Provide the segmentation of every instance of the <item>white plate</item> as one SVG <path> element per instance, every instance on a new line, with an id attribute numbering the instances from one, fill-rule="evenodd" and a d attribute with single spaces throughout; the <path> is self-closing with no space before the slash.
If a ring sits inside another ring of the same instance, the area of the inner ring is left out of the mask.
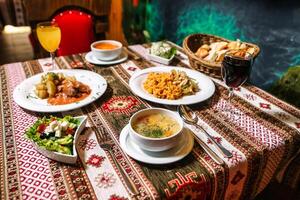
<path id="1" fill-rule="evenodd" d="M 120 63 L 126 60 L 127 60 L 128 56 L 126 52 L 124 51 L 123 50 L 119 57 L 113 60 L 107 61 L 100 60 L 94 57 L 92 53 L 93 52 L 90 52 L 85 55 L 85 59 L 90 63 L 98 65 L 111 65 Z"/>
<path id="2" fill-rule="evenodd" d="M 50 158 L 50 159 L 65 163 L 73 164 L 76 163 L 78 155 L 76 149 L 77 140 L 80 133 L 81 133 L 85 126 L 87 121 L 87 117 L 85 116 L 81 116 L 77 117 L 73 117 L 80 121 L 80 123 L 74 135 L 73 148 L 73 155 L 69 155 L 53 151 L 50 151 L 43 148 L 37 145 L 35 142 L 31 141 L 33 145 L 39 153 L 40 153 L 46 157 Z"/>
<path id="3" fill-rule="evenodd" d="M 13 96 L 15 102 L 20 106 L 24 108 L 32 111 L 43 112 L 61 112 L 75 109 L 86 105 L 94 101 L 104 94 L 107 87 L 107 83 L 105 79 L 100 75 L 96 73 L 91 71 L 74 69 L 68 70 L 57 70 L 51 71 L 57 73 L 62 73 L 68 76 L 74 76 L 79 81 L 89 86 L 91 90 L 91 94 L 84 99 L 78 102 L 62 105 L 52 105 L 47 103 L 47 99 L 41 99 L 37 97 L 34 91 L 35 89 L 35 85 L 40 82 L 42 76 L 48 72 L 41 73 L 31 77 L 25 80 L 14 89 Z"/>
<path id="4" fill-rule="evenodd" d="M 182 159 L 190 153 L 192 149 L 194 144 L 194 140 L 193 136 L 188 129 L 185 128 L 181 138 L 180 139 L 178 145 L 171 149 L 166 151 L 160 152 L 151 152 L 143 150 L 135 143 L 131 140 L 129 134 L 128 130 L 130 125 L 126 125 L 121 132 L 120 137 L 120 143 L 121 147 L 128 155 L 134 159 L 145 163 L 152 164 L 167 164 L 172 163 L 178 161 Z"/>
<path id="5" fill-rule="evenodd" d="M 141 70 L 133 74 L 129 81 L 129 85 L 133 93 L 146 100 L 162 104 L 173 105 L 179 105 L 183 104 L 185 105 L 198 103 L 203 101 L 207 99 L 213 95 L 215 91 L 215 86 L 212 80 L 207 76 L 197 71 L 181 67 L 174 67 L 169 66 L 165 67 L 153 67 Z M 188 95 L 176 100 L 172 100 L 164 99 L 157 98 L 147 92 L 143 87 L 143 83 L 146 79 L 148 74 L 151 72 L 170 72 L 172 69 L 186 72 L 187 75 L 198 83 L 199 91 L 193 95 Z"/>

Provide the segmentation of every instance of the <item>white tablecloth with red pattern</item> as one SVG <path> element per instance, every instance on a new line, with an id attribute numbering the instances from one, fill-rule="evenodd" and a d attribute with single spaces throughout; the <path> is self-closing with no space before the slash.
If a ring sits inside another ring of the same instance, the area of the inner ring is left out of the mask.
<path id="1" fill-rule="evenodd" d="M 84 115 L 88 116 L 87 128 L 79 138 L 77 149 L 80 158 L 76 165 L 68 165 L 56 162 L 45 157 L 37 152 L 29 141 L 24 138 L 24 131 L 44 114 L 31 112 L 21 108 L 14 102 L 12 95 L 14 88 L 25 79 L 35 74 L 50 70 L 49 58 L 19 63 L 8 64 L 0 67 L 1 94 L 0 98 L 1 118 L 0 139 L 1 143 L 0 148 L 0 199 L 132 199 L 157 199 L 161 198 L 178 199 L 189 197 L 193 199 L 251 199 L 264 189 L 270 181 L 275 180 L 288 184 L 292 187 L 299 185 L 299 175 L 300 111 L 292 106 L 255 87 L 248 84 L 236 90 L 231 104 L 226 100 L 226 87 L 221 80 L 213 79 L 216 86 L 216 94 L 204 104 L 193 106 L 199 117 L 199 123 L 223 145 L 233 153 L 233 158 L 224 158 L 216 151 L 219 157 L 226 163 L 222 166 L 217 164 L 205 153 L 200 145 L 196 142 L 192 152 L 184 159 L 173 164 L 156 166 L 138 162 L 132 159 L 120 148 L 119 139 L 120 130 L 127 124 L 131 115 L 141 109 L 154 106 L 164 106 L 148 102 L 134 95 L 129 89 L 128 80 L 132 74 L 144 68 L 156 66 L 160 64 L 148 60 L 146 54 L 148 45 L 135 45 L 125 49 L 129 55 L 129 59 L 123 63 L 109 67 L 99 67 L 86 62 L 83 54 L 56 58 L 58 68 L 82 68 L 95 71 L 105 77 L 109 86 L 104 96 L 95 102 L 85 107 L 68 112 L 59 114 Z M 131 196 L 118 168 L 113 164 L 111 156 L 99 146 L 97 134 L 90 126 L 103 129 L 115 144 L 113 150 L 114 155 L 131 180 L 138 191 L 138 196 Z M 189 67 L 188 58 L 178 46 L 178 54 L 171 65 Z M 201 131 L 188 127 L 193 131 L 213 150 L 214 147 Z M 229 107 L 235 111 L 231 113 L 224 111 L 224 107 Z M 166 108 L 173 109 L 170 105 Z"/>

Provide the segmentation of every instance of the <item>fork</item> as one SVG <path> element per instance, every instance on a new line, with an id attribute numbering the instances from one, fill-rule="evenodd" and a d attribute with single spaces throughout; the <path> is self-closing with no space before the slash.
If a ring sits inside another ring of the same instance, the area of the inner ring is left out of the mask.
<path id="1" fill-rule="evenodd" d="M 124 170 L 117 161 L 113 153 L 113 143 L 112 139 L 108 136 L 107 132 L 105 131 L 103 127 L 99 127 L 97 129 L 95 128 L 94 127 L 94 131 L 100 134 L 97 135 L 100 137 L 98 137 L 100 145 L 100 146 L 104 151 L 109 153 L 115 165 L 118 169 L 118 170 L 121 174 L 127 186 L 130 193 L 130 194 L 134 196 L 140 194 L 132 181 L 128 176 Z"/>

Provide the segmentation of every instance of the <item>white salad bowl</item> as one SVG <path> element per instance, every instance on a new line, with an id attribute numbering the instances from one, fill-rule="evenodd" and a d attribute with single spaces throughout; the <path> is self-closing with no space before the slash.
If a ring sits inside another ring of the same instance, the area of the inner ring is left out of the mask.
<path id="1" fill-rule="evenodd" d="M 170 149 L 178 144 L 181 134 L 183 131 L 183 121 L 180 116 L 176 113 L 165 109 L 157 108 L 147 108 L 149 109 L 144 109 L 136 113 L 130 118 L 129 125 L 129 133 L 130 137 L 134 143 L 135 143 L 142 149 L 147 151 L 156 152 L 164 151 Z M 153 138 L 144 136 L 138 133 L 134 130 L 132 126 L 135 121 L 139 118 L 150 114 L 157 114 L 155 113 L 160 113 L 165 114 L 173 118 L 179 125 L 179 131 L 168 137 L 160 138 Z"/>
<path id="2" fill-rule="evenodd" d="M 85 127 L 87 120 L 87 116 L 77 116 L 79 117 L 74 117 L 74 118 L 79 120 L 80 122 L 80 123 L 77 128 L 74 135 L 73 146 L 73 155 L 69 155 L 53 151 L 47 150 L 44 148 L 39 146 L 34 142 L 32 140 L 33 145 L 39 153 L 40 153 L 46 157 L 56 161 L 71 164 L 75 164 L 77 160 L 78 155 L 76 150 L 76 146 L 77 140 L 79 135 Z"/>
<path id="3" fill-rule="evenodd" d="M 176 51 L 176 49 L 174 53 L 174 48 L 169 44 L 165 42 L 154 42 L 148 52 L 148 57 L 149 59 L 154 61 L 165 65 L 169 65 L 174 57 L 175 57 Z M 161 55 L 167 55 L 169 54 L 172 53 L 172 55 L 170 58 L 166 58 Z"/>
<path id="4" fill-rule="evenodd" d="M 120 56 L 120 55 L 122 52 L 122 43 L 119 42 L 114 40 L 99 40 L 101 41 L 97 41 L 91 44 L 91 50 L 94 57 L 99 60 L 106 61 L 110 61 L 115 59 Z M 117 48 L 113 49 L 101 49 L 95 48 L 95 44 L 96 45 L 102 43 L 109 43 L 117 46 Z"/>
<path id="5" fill-rule="evenodd" d="M 170 57 L 169 59 L 159 56 L 152 54 L 149 52 L 148 53 L 148 59 L 149 59 L 156 62 L 166 65 L 169 65 L 175 56 L 175 54 Z"/>

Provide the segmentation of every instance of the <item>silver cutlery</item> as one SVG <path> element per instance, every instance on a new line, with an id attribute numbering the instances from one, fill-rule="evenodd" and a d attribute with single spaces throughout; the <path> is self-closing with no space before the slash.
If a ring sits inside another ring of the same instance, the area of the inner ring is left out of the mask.
<path id="1" fill-rule="evenodd" d="M 98 137 L 100 145 L 100 147 L 104 150 L 109 153 L 115 165 L 118 169 L 122 176 L 125 182 L 130 193 L 134 196 L 139 194 L 139 192 L 132 181 L 128 176 L 124 170 L 117 161 L 112 151 L 113 146 L 113 142 L 112 141 L 106 132 L 106 131 L 103 130 L 103 127 L 97 127 L 97 129 L 95 128 L 93 130 L 100 134 L 97 135 L 100 137 Z"/>
<path id="2" fill-rule="evenodd" d="M 216 163 L 219 165 L 223 165 L 224 163 L 224 161 L 212 150 L 211 149 L 208 145 L 196 136 L 195 138 L 199 144 L 204 150 L 211 158 Z"/>
<path id="3" fill-rule="evenodd" d="M 212 136 L 201 126 L 197 124 L 198 120 L 198 118 L 195 112 L 193 111 L 188 107 L 184 105 L 180 105 L 177 107 L 177 111 L 184 121 L 185 123 L 193 125 L 204 132 L 205 134 L 209 139 L 215 146 L 224 157 L 228 158 L 232 157 L 232 153 L 226 149 L 220 144 L 216 142 Z"/>

